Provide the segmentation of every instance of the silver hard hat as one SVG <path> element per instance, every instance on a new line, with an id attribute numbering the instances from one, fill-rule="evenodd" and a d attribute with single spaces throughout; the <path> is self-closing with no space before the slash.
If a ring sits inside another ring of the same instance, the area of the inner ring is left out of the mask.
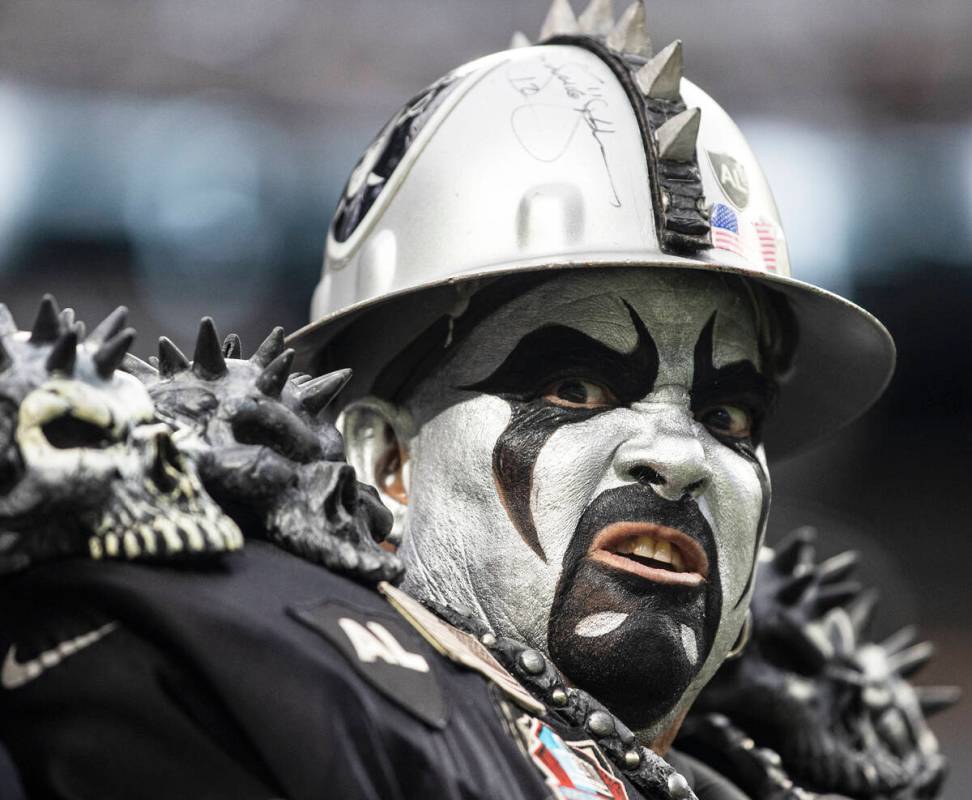
<path id="1" fill-rule="evenodd" d="M 792 367 L 782 379 L 779 408 L 765 429 L 768 456 L 778 459 L 847 424 L 879 398 L 892 374 L 895 356 L 893 341 L 881 322 L 852 302 L 791 276 L 787 246 L 773 196 L 750 148 L 729 115 L 703 91 L 682 76 L 682 47 L 678 40 L 653 55 L 640 1 L 613 22 L 609 2 L 597 0 L 577 19 L 566 0 L 555 0 L 536 46 L 517 34 L 513 49 L 483 57 L 453 71 L 416 96 L 387 124 L 353 170 L 329 230 L 322 277 L 312 298 L 311 323 L 288 338 L 306 369 L 320 368 L 326 362 L 355 369 L 351 397 L 368 393 L 378 372 L 438 319 L 459 317 L 475 290 L 504 276 L 551 270 L 609 267 L 694 269 L 737 275 L 785 297 L 798 331 Z"/>

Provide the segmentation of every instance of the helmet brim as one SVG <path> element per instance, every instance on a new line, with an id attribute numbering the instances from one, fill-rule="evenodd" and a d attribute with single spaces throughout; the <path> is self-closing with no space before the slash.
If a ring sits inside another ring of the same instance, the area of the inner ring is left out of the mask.
<path id="1" fill-rule="evenodd" d="M 462 297 L 462 289 L 487 279 L 548 269 L 641 268 L 681 268 L 736 275 L 778 292 L 786 298 L 797 327 L 798 339 L 791 368 L 781 380 L 779 403 L 765 430 L 766 452 L 772 463 L 805 451 L 858 418 L 880 397 L 894 372 L 895 348 L 891 335 L 878 319 L 857 305 L 829 291 L 786 276 L 675 256 L 645 263 L 643 254 L 632 254 L 630 259 L 614 253 L 609 261 L 579 258 L 574 254 L 563 259 L 482 268 L 442 280 L 408 287 L 381 297 L 366 300 L 316 320 L 291 334 L 286 342 L 297 351 L 297 365 L 303 369 L 314 369 L 315 355 L 352 323 L 363 323 L 371 332 L 367 349 L 369 364 L 337 364 L 354 368 L 356 373 L 350 391 L 355 394 L 368 392 L 375 373 Z"/>

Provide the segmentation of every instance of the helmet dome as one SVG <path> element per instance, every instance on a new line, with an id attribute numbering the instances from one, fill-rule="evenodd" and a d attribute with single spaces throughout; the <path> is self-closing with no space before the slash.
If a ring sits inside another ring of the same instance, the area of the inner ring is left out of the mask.
<path id="1" fill-rule="evenodd" d="M 289 339 L 306 365 L 329 346 L 341 363 L 340 339 L 368 337 L 367 363 L 355 363 L 357 393 L 367 392 L 378 369 L 443 314 L 460 314 L 471 293 L 488 279 L 534 271 L 609 267 L 694 269 L 739 275 L 785 297 L 796 324 L 797 342 L 791 368 L 781 379 L 780 408 L 765 430 L 769 457 L 785 455 L 846 424 L 878 399 L 893 371 L 894 345 L 882 323 L 851 302 L 792 276 L 785 236 L 771 191 L 750 147 L 731 118 L 710 96 L 682 76 L 682 45 L 678 40 L 653 55 L 639 1 L 614 23 L 609 4 L 595 0 L 578 21 L 565 0 L 556 0 L 536 46 L 515 35 L 518 47 L 473 61 L 453 71 L 412 99 L 383 129 L 353 170 L 329 230 L 322 277 L 314 294 L 310 323 Z"/>

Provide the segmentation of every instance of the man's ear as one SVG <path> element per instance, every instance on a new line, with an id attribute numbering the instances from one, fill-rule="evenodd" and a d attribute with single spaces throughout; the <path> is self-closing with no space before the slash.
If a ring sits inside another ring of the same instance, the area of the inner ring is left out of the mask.
<path id="1" fill-rule="evenodd" d="M 409 483 L 409 459 L 408 444 L 411 438 L 413 426 L 411 416 L 406 410 L 374 397 L 368 397 L 355 401 L 343 410 L 336 424 L 344 437 L 347 460 L 355 469 L 359 480 L 376 487 L 382 501 L 393 514 L 395 522 L 388 541 L 396 545 L 401 541 L 408 501 Z"/>

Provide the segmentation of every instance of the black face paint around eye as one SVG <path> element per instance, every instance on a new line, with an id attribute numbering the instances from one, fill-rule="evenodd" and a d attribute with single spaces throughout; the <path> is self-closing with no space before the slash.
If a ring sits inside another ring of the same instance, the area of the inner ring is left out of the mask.
<path id="1" fill-rule="evenodd" d="M 721 618 L 722 590 L 715 536 L 693 498 L 668 501 L 643 484 L 630 484 L 605 491 L 590 504 L 579 521 L 563 559 L 562 570 L 548 624 L 549 655 L 571 680 L 623 714 L 626 722 L 638 728 L 662 717 L 672 709 L 710 653 Z M 618 522 L 648 522 L 679 530 L 701 546 L 710 562 L 706 581 L 696 586 L 664 585 L 613 569 L 591 557 L 591 549 L 599 532 Z M 605 612 L 627 614 L 621 625 L 601 636 L 589 637 L 577 633 L 577 625 L 587 616 Z M 694 658 L 686 650 L 685 637 L 694 639 Z"/>
<path id="2" fill-rule="evenodd" d="M 534 467 L 542 447 L 559 426 L 587 420 L 612 408 L 564 408 L 545 401 L 539 394 L 546 385 L 559 378 L 580 377 L 605 383 L 613 391 L 619 405 L 627 405 L 649 394 L 657 378 L 659 359 L 657 348 L 644 323 L 630 305 L 624 302 L 638 337 L 637 346 L 629 353 L 619 352 L 577 330 L 561 325 L 544 326 L 524 336 L 500 366 L 486 379 L 462 388 L 498 395 L 510 403 L 512 411 L 509 424 L 499 437 L 493 451 L 493 472 L 500 498 L 518 532 L 536 554 L 545 559 L 530 508 L 530 499 Z"/>
<path id="3" fill-rule="evenodd" d="M 762 419 L 771 403 L 775 387 L 750 361 L 736 361 L 719 368 L 714 365 L 713 342 L 717 312 L 713 312 L 700 334 L 694 349 L 693 385 L 691 391 L 691 407 L 694 414 L 709 405 L 721 401 L 739 401 L 748 405 L 754 413 L 754 436 L 741 439 L 717 436 L 722 443 L 732 448 L 751 463 L 761 488 L 762 500 L 755 547 L 747 582 L 735 606 L 742 604 L 748 594 L 754 579 L 760 543 L 770 509 L 771 491 L 768 475 L 756 455 L 754 442 L 758 443 Z"/>

